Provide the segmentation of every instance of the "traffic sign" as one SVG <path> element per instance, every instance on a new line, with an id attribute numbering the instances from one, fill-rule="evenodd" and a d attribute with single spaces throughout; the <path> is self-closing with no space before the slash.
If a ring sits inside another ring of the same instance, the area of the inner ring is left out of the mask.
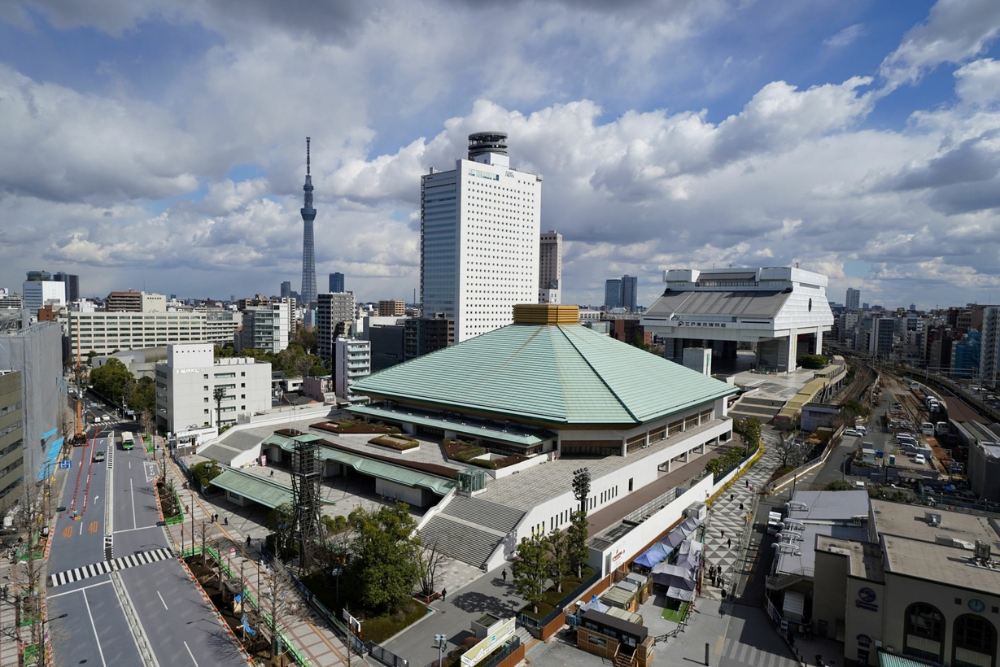
<path id="1" fill-rule="evenodd" d="M 59 462 L 59 467 L 63 469 L 67 469 L 72 467 L 72 461 L 70 460 L 64 460 Z"/>

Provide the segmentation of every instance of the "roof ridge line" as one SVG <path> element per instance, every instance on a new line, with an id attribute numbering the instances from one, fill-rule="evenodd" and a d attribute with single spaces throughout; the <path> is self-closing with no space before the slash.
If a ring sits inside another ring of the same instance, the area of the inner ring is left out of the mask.
<path id="1" fill-rule="evenodd" d="M 554 325 L 559 328 L 560 332 L 577 352 L 594 374 L 614 397 L 619 404 L 634 421 L 636 424 L 641 424 L 642 420 L 638 418 L 618 394 L 592 364 L 589 359 L 575 343 L 572 339 L 563 329 L 563 325 Z M 579 325 L 567 325 L 570 326 L 578 326 L 581 330 L 586 328 Z M 602 335 L 595 332 L 592 335 Z"/>

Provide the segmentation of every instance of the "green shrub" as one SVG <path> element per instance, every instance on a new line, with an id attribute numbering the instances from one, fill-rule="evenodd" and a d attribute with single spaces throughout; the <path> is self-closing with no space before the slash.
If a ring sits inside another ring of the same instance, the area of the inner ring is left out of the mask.
<path id="1" fill-rule="evenodd" d="M 799 364 L 802 368 L 809 369 L 821 369 L 828 365 L 828 361 L 826 357 L 822 355 L 810 354 L 809 355 L 805 355 L 799 360 Z"/>

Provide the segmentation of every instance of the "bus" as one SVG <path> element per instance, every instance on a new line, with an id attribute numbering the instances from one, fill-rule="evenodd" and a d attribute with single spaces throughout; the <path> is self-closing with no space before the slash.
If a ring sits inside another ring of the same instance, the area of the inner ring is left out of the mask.
<path id="1" fill-rule="evenodd" d="M 122 439 L 122 450 L 132 450 L 134 446 L 134 438 L 133 433 L 127 431 L 122 433 L 121 437 Z"/>

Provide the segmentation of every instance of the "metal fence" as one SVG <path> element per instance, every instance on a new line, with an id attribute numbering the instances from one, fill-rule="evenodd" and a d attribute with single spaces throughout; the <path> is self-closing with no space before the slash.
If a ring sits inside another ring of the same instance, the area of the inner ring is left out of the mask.
<path id="1" fill-rule="evenodd" d="M 623 522 L 639 524 L 651 515 L 674 500 L 687 489 L 675 487 L 627 515 L 623 518 Z"/>
<path id="2" fill-rule="evenodd" d="M 501 650 L 491 656 L 487 661 L 480 663 L 476 667 L 495 667 L 501 663 L 518 649 L 520 645 L 520 638 L 515 634 L 504 646 Z"/>

